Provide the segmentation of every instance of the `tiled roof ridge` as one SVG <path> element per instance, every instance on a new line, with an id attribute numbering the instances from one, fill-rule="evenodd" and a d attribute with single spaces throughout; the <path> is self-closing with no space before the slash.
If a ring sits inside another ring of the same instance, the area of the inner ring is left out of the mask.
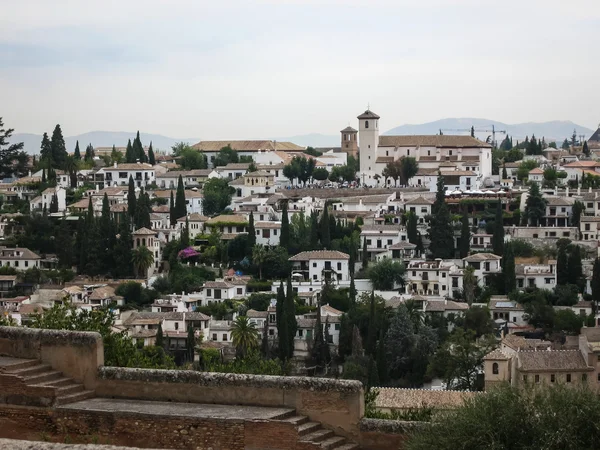
<path id="1" fill-rule="evenodd" d="M 384 389 L 389 390 L 406 391 L 410 391 L 433 392 L 450 392 L 463 393 L 468 392 L 469 394 L 473 393 L 482 394 L 486 393 L 483 391 L 470 391 L 454 390 L 442 389 L 444 390 L 436 389 L 414 388 L 409 388 L 387 387 L 378 387 L 374 386 L 373 389 L 377 389 L 379 390 Z"/>

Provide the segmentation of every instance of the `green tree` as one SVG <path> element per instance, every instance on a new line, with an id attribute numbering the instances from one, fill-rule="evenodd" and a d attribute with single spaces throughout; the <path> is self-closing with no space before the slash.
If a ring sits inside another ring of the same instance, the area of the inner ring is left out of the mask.
<path id="1" fill-rule="evenodd" d="M 464 258 L 468 256 L 470 249 L 471 232 L 470 231 L 469 218 L 467 212 L 465 211 L 462 216 L 461 223 L 460 251 L 460 259 Z"/>
<path id="2" fill-rule="evenodd" d="M 253 251 L 256 244 L 256 232 L 254 222 L 254 216 L 252 210 L 249 215 L 248 234 L 248 247 L 251 253 Z"/>
<path id="3" fill-rule="evenodd" d="M 126 148 L 125 161 L 127 163 L 135 163 L 136 161 L 136 156 L 130 139 L 129 138 L 128 143 Z"/>
<path id="4" fill-rule="evenodd" d="M 325 327 L 323 327 L 320 311 L 320 307 L 318 305 L 317 310 L 315 328 L 313 333 L 314 337 L 311 354 L 313 360 L 318 369 L 322 369 L 329 364 L 331 358 L 327 341 L 324 335 L 324 328 L 326 333 L 327 332 L 328 322 L 326 322 Z"/>
<path id="5" fill-rule="evenodd" d="M 529 194 L 526 201 L 526 205 L 524 213 L 528 224 L 535 226 L 539 226 L 541 218 L 545 216 L 546 200 L 543 198 L 537 183 L 533 183 L 529 190 Z"/>
<path id="6" fill-rule="evenodd" d="M 576 245 L 572 245 L 569 252 L 567 264 L 568 282 L 570 284 L 579 285 L 582 281 L 583 276 L 581 246 Z"/>
<path id="7" fill-rule="evenodd" d="M 268 253 L 268 249 L 264 246 L 255 244 L 252 249 L 252 259 L 253 263 L 257 265 L 259 270 L 259 279 L 263 279 L 262 274 L 262 270 L 263 266 L 267 259 Z"/>
<path id="8" fill-rule="evenodd" d="M 128 212 L 129 216 L 133 217 L 136 213 L 136 203 L 137 201 L 135 191 L 135 185 L 132 176 L 130 176 L 129 179 L 128 191 L 127 198 Z"/>
<path id="9" fill-rule="evenodd" d="M 407 214 L 407 237 L 409 242 L 416 245 L 418 240 L 417 217 L 415 213 L 409 211 Z"/>
<path id="10" fill-rule="evenodd" d="M 56 251 L 57 249 L 57 255 L 59 262 L 59 268 L 70 269 L 73 265 L 73 241 L 72 234 L 67 221 L 65 217 L 63 217 L 60 222 L 56 238 L 57 242 Z"/>
<path id="11" fill-rule="evenodd" d="M 52 155 L 53 167 L 58 168 L 62 167 L 68 154 L 60 125 L 57 124 L 53 132 L 52 137 L 50 143 L 51 151 Z"/>
<path id="12" fill-rule="evenodd" d="M 581 202 L 577 200 L 576 200 L 573 205 L 572 210 L 572 214 L 570 218 L 570 226 L 579 228 L 581 216 L 582 214 L 585 210 L 585 205 Z"/>
<path id="13" fill-rule="evenodd" d="M 368 251 L 367 246 L 367 242 L 366 238 L 363 239 L 362 258 L 362 269 L 365 270 L 367 269 L 369 261 Z"/>
<path id="14" fill-rule="evenodd" d="M 169 212 L 170 223 L 171 227 L 175 227 L 177 224 L 178 217 L 176 217 L 175 202 L 173 192 L 171 189 L 170 193 Z"/>
<path id="15" fill-rule="evenodd" d="M 122 278 L 124 278 L 132 275 L 132 251 L 133 241 L 131 233 L 131 224 L 129 215 L 125 214 L 121 219 L 119 226 L 119 233 L 118 238 L 115 243 L 114 252 L 115 263 L 114 268 L 113 275 Z"/>
<path id="16" fill-rule="evenodd" d="M 231 332 L 233 344 L 235 347 L 239 357 L 244 358 L 248 355 L 249 351 L 258 348 L 260 334 L 254 323 L 250 321 L 247 316 L 238 316 L 233 323 Z"/>
<path id="17" fill-rule="evenodd" d="M 226 207 L 230 205 L 232 199 L 232 195 L 235 191 L 228 183 L 226 180 L 218 178 L 211 178 L 203 185 L 203 198 L 202 202 L 203 208 L 203 213 L 208 216 L 217 214 L 223 211 Z"/>
<path id="18" fill-rule="evenodd" d="M 181 248 L 184 249 L 190 246 L 190 238 L 189 221 L 187 216 L 186 215 L 185 226 L 181 234 L 180 241 Z"/>
<path id="19" fill-rule="evenodd" d="M 568 256 L 567 247 L 571 242 L 567 239 L 560 239 L 557 243 L 558 252 L 557 255 L 557 285 L 567 284 L 569 281 Z"/>
<path id="20" fill-rule="evenodd" d="M 76 161 L 80 161 L 81 159 L 81 154 L 78 140 L 77 139 L 73 157 Z"/>
<path id="21" fill-rule="evenodd" d="M 475 332 L 471 330 L 466 331 L 460 328 L 455 330 L 437 352 L 433 360 L 431 369 L 436 375 L 441 376 L 449 389 L 470 391 L 479 390 L 478 381 L 478 376 L 481 372 L 483 368 L 483 358 L 497 346 L 494 336 L 486 336 L 478 340 L 475 337 Z"/>
<path id="22" fill-rule="evenodd" d="M 537 386 L 533 389 L 504 385 L 466 401 L 464 405 L 446 414 L 435 415 L 431 424 L 417 427 L 406 443 L 405 450 L 456 449 L 470 450 L 483 449 L 559 450 L 568 449 L 592 449 L 597 447 L 597 431 L 593 425 L 600 420 L 600 399 L 587 388 L 577 389 L 557 383 L 559 386 Z M 491 414 L 490 411 L 511 411 L 511 414 Z"/>
<path id="23" fill-rule="evenodd" d="M 502 179 L 508 179 L 508 174 L 506 169 L 506 165 L 504 162 L 502 170 Z"/>
<path id="24" fill-rule="evenodd" d="M 598 306 L 600 302 L 600 258 L 597 257 L 594 261 L 592 275 L 591 285 L 592 295 L 592 299 L 594 303 L 596 312 L 598 310 Z"/>
<path id="25" fill-rule="evenodd" d="M 95 152 L 93 147 L 91 143 L 86 147 L 84 158 L 85 161 L 89 162 L 93 161 L 93 160 L 95 156 Z"/>
<path id="26" fill-rule="evenodd" d="M 115 146 L 116 145 L 113 145 L 110 158 L 112 164 L 116 163 L 119 164 L 123 161 L 123 156 L 122 152 L 118 151 Z"/>
<path id="27" fill-rule="evenodd" d="M 329 172 L 324 168 L 315 168 L 312 175 L 313 179 L 320 181 L 322 181 L 327 180 L 329 176 Z"/>
<path id="28" fill-rule="evenodd" d="M 131 264 L 132 262 L 137 278 L 141 275 L 146 278 L 148 270 L 154 261 L 154 257 L 152 251 L 145 246 L 140 246 L 132 251 L 132 255 Z"/>
<path id="29" fill-rule="evenodd" d="M 280 237 L 280 241 L 279 245 L 288 250 L 290 246 L 290 227 L 288 213 L 288 209 L 287 202 L 283 202 L 282 211 L 282 216 Z"/>
<path id="30" fill-rule="evenodd" d="M 554 331 L 558 333 L 562 332 L 573 335 L 579 335 L 581 329 L 584 324 L 586 317 L 575 313 L 572 309 L 565 310 L 559 310 L 555 312 L 554 319 Z"/>
<path id="31" fill-rule="evenodd" d="M 429 234 L 430 240 L 430 249 L 434 258 L 448 259 L 454 257 L 454 237 L 450 214 L 445 201 L 445 190 L 444 179 L 440 172 L 438 172 L 436 199 L 432 207 L 432 216 L 430 222 Z"/>
<path id="32" fill-rule="evenodd" d="M 517 179 L 521 181 L 525 180 L 528 176 L 530 171 L 538 167 L 538 163 L 534 160 L 527 160 L 522 162 L 521 162 L 517 170 Z"/>
<path id="33" fill-rule="evenodd" d="M 513 249 L 513 243 L 509 242 L 505 247 L 505 251 L 503 257 L 503 266 L 502 270 L 504 275 L 504 281 L 506 288 L 506 293 L 510 293 L 516 290 L 516 276 L 515 261 L 515 257 Z"/>
<path id="34" fill-rule="evenodd" d="M 389 291 L 394 289 L 396 285 L 404 286 L 404 281 L 405 267 L 401 262 L 386 258 L 370 266 L 367 274 L 374 289 L 379 290 Z"/>
<path id="35" fill-rule="evenodd" d="M 233 149 L 229 143 L 226 147 L 221 148 L 214 161 L 214 167 L 225 166 L 230 163 L 236 163 L 240 162 L 239 156 L 237 151 Z"/>
<path id="36" fill-rule="evenodd" d="M 286 290 L 286 294 L 283 311 L 282 312 L 282 319 L 285 323 L 285 332 L 287 333 L 285 353 L 286 357 L 284 360 L 290 359 L 293 357 L 294 345 L 294 340 L 297 330 L 297 325 L 295 309 L 295 302 L 294 297 L 295 295 L 292 287 L 291 278 L 288 278 Z"/>
<path id="37" fill-rule="evenodd" d="M 44 163 L 47 169 L 48 168 L 52 167 L 53 163 L 53 159 L 51 143 L 47 133 L 45 132 L 42 139 L 40 150 L 40 161 Z M 12 129 L 8 131 L 12 134 Z M 6 141 L 3 145 L 7 145 Z M 4 130 L 1 131 L 4 133 Z"/>
<path id="38" fill-rule="evenodd" d="M 504 233 L 503 214 L 501 201 L 498 201 L 497 204 L 494 225 L 493 240 L 492 238 L 493 250 L 495 255 L 502 256 L 504 248 Z"/>
<path id="39" fill-rule="evenodd" d="M 137 131 L 136 137 L 133 142 L 132 147 L 133 153 L 135 157 L 136 161 L 133 162 L 139 161 L 141 163 L 147 163 L 148 160 L 141 141 L 139 131 Z"/>
<path id="40" fill-rule="evenodd" d="M 154 153 L 152 143 L 151 141 L 149 146 L 148 153 L 148 161 L 153 167 L 156 163 L 155 155 Z"/>
<path id="41" fill-rule="evenodd" d="M 152 209 L 150 202 L 149 195 L 141 188 L 139 195 L 136 202 L 135 223 L 136 228 L 151 228 L 151 223 L 150 216 Z"/>
<path id="42" fill-rule="evenodd" d="M 22 151 L 24 145 L 22 142 L 18 143 L 9 143 L 14 129 L 5 129 L 2 118 L 0 116 L 0 178 L 8 178 L 14 175 L 20 177 L 26 173 L 25 165 L 28 163 L 29 157 L 26 152 Z M 45 139 L 47 140 L 47 135 L 45 135 Z"/>
<path id="43" fill-rule="evenodd" d="M 185 143 L 178 143 L 172 147 L 174 156 L 176 156 L 179 164 L 184 170 L 189 170 L 208 169 L 208 162 L 206 156 Z"/>
<path id="44" fill-rule="evenodd" d="M 475 299 L 475 291 L 478 285 L 476 276 L 474 275 L 475 269 L 470 265 L 464 269 L 463 282 L 463 292 L 464 298 L 468 305 L 471 306 Z"/>
<path id="45" fill-rule="evenodd" d="M 174 211 L 177 219 L 187 216 L 187 210 L 185 194 L 185 190 L 182 176 L 180 175 L 178 179 L 178 183 L 175 198 L 175 206 Z"/>
<path id="46" fill-rule="evenodd" d="M 51 201 L 49 211 L 52 215 L 52 213 L 57 213 L 58 211 L 58 198 L 56 194 L 57 193 L 54 193 L 51 199 Z"/>
<path id="47" fill-rule="evenodd" d="M 326 202 L 324 206 L 323 211 L 321 218 L 320 225 L 320 238 L 321 244 L 325 250 L 330 248 L 331 240 L 329 222 L 329 204 Z"/>
<path id="48" fill-rule="evenodd" d="M 162 327 L 162 322 L 159 322 L 158 329 L 157 327 L 157 332 L 155 342 L 155 346 L 157 347 L 164 348 L 164 339 Z"/>

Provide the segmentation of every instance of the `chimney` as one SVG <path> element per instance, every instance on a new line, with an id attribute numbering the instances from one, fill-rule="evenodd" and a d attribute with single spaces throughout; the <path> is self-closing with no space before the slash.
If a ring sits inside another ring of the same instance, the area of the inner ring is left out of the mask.
<path id="1" fill-rule="evenodd" d="M 580 196 L 581 194 L 581 188 L 582 187 L 578 186 L 577 191 L 577 195 Z"/>
<path id="2" fill-rule="evenodd" d="M 569 189 L 568 185 L 565 189 L 565 196 L 568 197 L 569 197 Z"/>
<path id="3" fill-rule="evenodd" d="M 113 167 L 116 168 L 117 168 L 117 163 L 115 160 Z"/>

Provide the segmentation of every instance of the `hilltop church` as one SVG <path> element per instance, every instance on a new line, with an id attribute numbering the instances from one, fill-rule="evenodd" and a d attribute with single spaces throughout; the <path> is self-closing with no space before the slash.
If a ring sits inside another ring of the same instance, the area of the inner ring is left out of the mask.
<path id="1" fill-rule="evenodd" d="M 489 183 L 492 173 L 492 146 L 470 136 L 448 135 L 379 136 L 379 116 L 368 109 L 358 116 L 359 123 L 358 130 L 348 127 L 341 131 L 341 150 L 353 156 L 359 155 L 360 163 L 358 177 L 363 184 L 373 186 L 394 185 L 394 180 L 383 180 L 382 173 L 387 164 L 404 157 L 415 157 L 419 166 L 419 172 L 408 182 L 412 186 L 428 186 L 431 191 L 435 191 L 438 171 L 442 172 L 447 189 L 466 191 L 479 189 Z"/>

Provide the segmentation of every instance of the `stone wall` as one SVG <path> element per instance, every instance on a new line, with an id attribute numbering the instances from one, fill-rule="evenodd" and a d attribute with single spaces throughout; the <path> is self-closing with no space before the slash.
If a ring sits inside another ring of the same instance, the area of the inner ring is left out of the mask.
<path id="1" fill-rule="evenodd" d="M 170 416 L 164 417 L 126 412 L 113 412 L 54 410 L 30 407 L 11 407 L 2 405 L 0 409 L 0 438 L 79 443 L 96 443 L 157 449 L 237 450 L 299 450 L 298 434 L 293 424 L 281 421 L 206 419 Z M 308 445 L 305 450 L 317 450 L 318 446 Z"/>
<path id="2" fill-rule="evenodd" d="M 98 333 L 32 329 L 15 327 L 0 327 L 0 355 L 29 359 L 36 359 L 51 365 L 54 369 L 62 372 L 66 375 L 83 384 L 86 389 L 93 389 L 95 385 L 97 369 L 104 364 L 104 352 L 102 339 Z"/>
<path id="3" fill-rule="evenodd" d="M 305 415 L 342 436 L 356 439 L 359 432 L 359 423 L 364 414 L 364 396 L 362 384 L 356 381 L 326 379 L 302 377 L 285 377 L 176 371 L 103 367 L 98 370 L 96 394 L 102 397 L 128 399 L 219 404 L 289 407 L 295 409 L 298 414 Z"/>

